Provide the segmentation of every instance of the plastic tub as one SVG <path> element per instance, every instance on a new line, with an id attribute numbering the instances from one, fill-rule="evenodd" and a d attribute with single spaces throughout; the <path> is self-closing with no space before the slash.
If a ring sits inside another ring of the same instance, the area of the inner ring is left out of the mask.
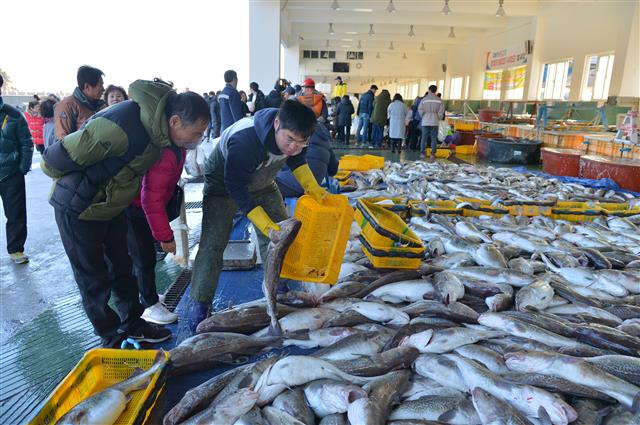
<path id="1" fill-rule="evenodd" d="M 300 230 L 285 256 L 281 273 L 282 277 L 296 280 L 332 284 L 337 282 L 347 243 L 354 212 L 345 196 L 339 195 L 328 195 L 321 205 L 310 196 L 304 194 L 298 201 L 293 216 L 303 222 Z"/>
<path id="2" fill-rule="evenodd" d="M 339 161 L 339 170 L 348 171 L 366 171 L 372 169 L 380 169 L 384 168 L 384 157 L 371 155 L 356 156 L 354 155 L 344 155 Z"/>
<path id="3" fill-rule="evenodd" d="M 480 122 L 493 122 L 493 118 L 499 117 L 503 115 L 503 113 L 501 110 L 485 109 L 480 109 L 478 112 L 478 117 Z"/>
<path id="4" fill-rule="evenodd" d="M 424 248 L 402 247 L 396 247 L 392 248 L 386 247 L 377 247 L 367 240 L 363 235 L 359 235 L 359 239 L 362 244 L 362 250 L 375 268 L 394 269 L 415 269 L 419 268 L 425 253 Z"/>
<path id="5" fill-rule="evenodd" d="M 36 417 L 31 421 L 30 425 L 53 425 L 74 406 L 101 390 L 129 378 L 133 370 L 137 367 L 147 370 L 151 367 L 158 351 L 154 350 L 124 350 L 98 348 L 87 351 L 79 362 L 45 401 L 44 405 Z M 164 388 L 167 366 L 166 362 L 152 378 L 148 386 L 142 390 L 134 391 L 129 395 L 133 398 L 127 403 L 126 408 L 117 420 L 115 424 L 142 424 L 149 415 L 158 397 Z M 169 354 L 165 352 L 165 360 L 169 361 Z"/>
<path id="6" fill-rule="evenodd" d="M 488 139 L 482 138 L 478 138 L 478 143 L 477 154 L 479 158 L 485 159 L 491 162 L 509 164 L 536 164 L 540 162 L 541 142 L 525 139 L 499 138 L 492 138 Z"/>
<path id="7" fill-rule="evenodd" d="M 364 199 L 358 199 L 356 206 L 356 221 L 362 230 L 362 235 L 367 238 L 370 244 L 377 247 L 390 247 L 405 246 L 419 248 L 423 247 L 422 242 L 399 216 L 381 206 L 372 203 L 368 200 Z"/>

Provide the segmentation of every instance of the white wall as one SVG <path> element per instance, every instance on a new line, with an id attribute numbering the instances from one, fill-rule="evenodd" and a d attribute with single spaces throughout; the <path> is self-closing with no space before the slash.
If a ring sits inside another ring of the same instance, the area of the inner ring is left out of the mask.
<path id="1" fill-rule="evenodd" d="M 249 80 L 258 82 L 259 86 L 264 88 L 272 87 L 274 83 L 280 76 L 280 6 L 279 2 L 265 1 L 250 1 L 249 6 Z"/>
<path id="2" fill-rule="evenodd" d="M 444 52 L 437 54 L 408 54 L 406 59 L 402 58 L 403 52 L 380 51 L 381 58 L 376 60 L 376 52 L 365 52 L 365 59 L 358 61 L 345 61 L 346 52 L 336 51 L 336 59 L 307 59 L 301 58 L 298 79 L 293 81 L 302 81 L 307 75 L 316 79 L 326 77 L 332 83 L 337 74 L 347 81 L 349 93 L 360 93 L 366 91 L 371 83 L 361 84 L 362 81 L 373 79 L 380 89 L 385 88 L 395 92 L 397 83 L 393 83 L 397 78 L 400 82 L 433 79 L 442 79 L 444 75 L 441 69 L 441 64 L 446 62 L 446 56 Z M 350 72 L 346 74 L 332 73 L 332 62 L 350 62 Z M 356 67 L 357 62 L 361 64 L 360 68 Z M 387 84 L 390 79 L 392 83 Z"/>
<path id="3" fill-rule="evenodd" d="M 572 58 L 574 62 L 573 75 L 569 100 L 579 100 L 586 55 L 614 51 L 615 57 L 612 79 L 609 95 L 622 95 L 638 97 L 639 38 L 638 31 L 638 11 L 640 7 L 637 2 L 542 2 L 537 16 L 529 23 L 513 28 L 487 34 L 450 49 L 447 56 L 448 73 L 446 78 L 471 75 L 471 84 L 469 95 L 470 99 L 481 99 L 483 86 L 485 59 L 486 52 L 518 45 L 528 40 L 534 40 L 533 54 L 529 56 L 527 74 L 525 85 L 525 99 L 536 100 L 543 63 Z"/>
<path id="4" fill-rule="evenodd" d="M 630 31 L 625 63 L 622 82 L 620 87 L 619 96 L 640 97 L 640 74 L 639 70 L 640 66 L 640 3 L 636 3 L 635 10 L 633 14 L 633 20 Z"/>

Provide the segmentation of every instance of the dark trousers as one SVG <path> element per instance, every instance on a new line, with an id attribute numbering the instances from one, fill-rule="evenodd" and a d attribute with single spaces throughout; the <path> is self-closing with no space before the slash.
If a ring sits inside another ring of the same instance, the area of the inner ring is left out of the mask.
<path id="1" fill-rule="evenodd" d="M 408 127 L 409 131 L 409 136 L 408 134 L 409 142 L 409 148 L 412 150 L 418 150 L 418 142 L 420 139 L 420 122 L 415 120 L 411 120 Z"/>
<path id="2" fill-rule="evenodd" d="M 155 241 L 146 218 L 142 209 L 134 206 L 129 206 L 126 211 L 128 227 L 127 238 L 128 249 L 133 265 L 133 272 L 137 280 L 141 304 L 146 308 L 156 304 L 159 300 L 156 287 L 155 274 L 156 258 Z"/>
<path id="3" fill-rule="evenodd" d="M 109 221 L 95 221 L 81 220 L 56 209 L 55 216 L 63 245 L 70 262 L 81 297 L 84 309 L 96 332 L 103 340 L 103 346 L 111 346 L 137 326 L 144 324 L 140 317 L 144 309 L 138 298 L 138 291 L 135 279 L 132 273 L 132 263 L 127 251 L 127 220 L 124 212 Z M 112 295 L 118 315 L 108 304 Z"/>
<path id="4" fill-rule="evenodd" d="M 25 182 L 24 175 L 18 172 L 10 176 L 0 182 L 0 195 L 2 202 L 6 219 L 7 250 L 9 254 L 24 251 L 24 246 L 27 236 L 27 218 L 26 203 Z"/>
<path id="5" fill-rule="evenodd" d="M 398 150 L 396 151 L 400 152 L 402 144 L 402 139 L 398 138 L 390 138 L 390 143 L 392 151 Z"/>
<path id="6" fill-rule="evenodd" d="M 35 147 L 37 151 L 41 154 L 42 154 L 45 148 L 44 144 L 35 144 Z"/>
<path id="7" fill-rule="evenodd" d="M 350 130 L 351 126 L 350 125 L 348 126 L 339 126 L 338 129 L 338 140 L 345 144 L 349 144 L 350 138 Z"/>

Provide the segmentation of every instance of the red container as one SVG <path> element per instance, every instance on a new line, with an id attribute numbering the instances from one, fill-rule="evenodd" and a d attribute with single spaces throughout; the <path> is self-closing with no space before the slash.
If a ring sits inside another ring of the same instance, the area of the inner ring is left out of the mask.
<path id="1" fill-rule="evenodd" d="M 457 130 L 455 136 L 456 144 L 459 145 L 473 145 L 475 142 L 475 133 L 472 131 Z"/>
<path id="2" fill-rule="evenodd" d="M 583 153 L 581 150 L 553 148 L 546 147 L 541 149 L 543 165 L 543 171 L 546 173 L 558 176 L 565 176 L 578 177 L 580 172 L 580 158 Z"/>
<path id="3" fill-rule="evenodd" d="M 502 116 L 503 112 L 500 110 L 484 109 L 480 109 L 478 115 L 479 121 L 482 122 L 493 122 L 493 118 Z"/>
<path id="4" fill-rule="evenodd" d="M 580 177 L 592 179 L 608 178 L 612 179 L 623 188 L 631 191 L 640 192 L 640 161 L 631 159 L 605 157 L 593 155 L 581 156 L 580 163 Z"/>

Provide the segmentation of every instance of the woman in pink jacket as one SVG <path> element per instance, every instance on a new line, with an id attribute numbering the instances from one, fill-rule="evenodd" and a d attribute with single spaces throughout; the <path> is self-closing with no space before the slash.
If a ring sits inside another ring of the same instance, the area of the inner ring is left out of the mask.
<path id="1" fill-rule="evenodd" d="M 149 169 L 143 178 L 140 194 L 127 209 L 127 215 L 129 227 L 127 238 L 129 253 L 132 259 L 135 274 L 137 278 L 141 302 L 145 309 L 142 318 L 147 321 L 159 324 L 168 324 L 177 321 L 177 315 L 169 311 L 159 300 L 155 283 L 156 252 L 153 241 L 159 241 L 163 250 L 168 253 L 176 253 L 176 245 L 167 212 L 167 205 L 176 191 L 176 186 L 182 172 L 186 155 L 186 150 L 172 145 L 163 151 L 158 162 Z"/>

